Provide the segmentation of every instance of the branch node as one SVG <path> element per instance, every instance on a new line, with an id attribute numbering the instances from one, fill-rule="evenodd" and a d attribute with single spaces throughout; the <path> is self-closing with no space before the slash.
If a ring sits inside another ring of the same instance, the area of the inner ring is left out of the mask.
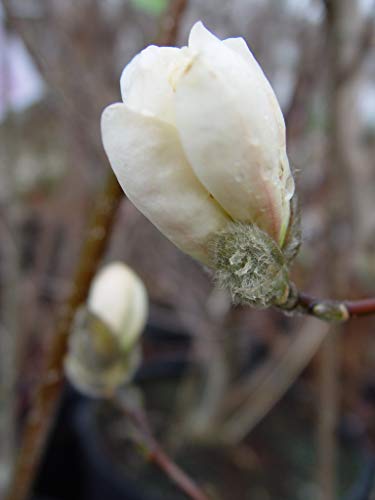
<path id="1" fill-rule="evenodd" d="M 322 302 L 315 304 L 312 308 L 312 314 L 318 318 L 325 321 L 332 322 L 343 322 L 347 321 L 350 317 L 349 312 L 345 304 L 338 302 Z"/>

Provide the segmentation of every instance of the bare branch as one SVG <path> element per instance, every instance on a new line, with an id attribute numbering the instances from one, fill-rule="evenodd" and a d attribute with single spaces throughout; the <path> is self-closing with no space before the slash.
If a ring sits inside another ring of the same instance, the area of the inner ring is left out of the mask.
<path id="1" fill-rule="evenodd" d="M 363 63 L 370 50 L 374 46 L 375 38 L 375 23 L 373 18 L 369 18 L 364 25 L 360 38 L 356 52 L 342 70 L 339 76 L 337 84 L 341 86 L 347 83 L 358 74 Z"/>
<path id="2" fill-rule="evenodd" d="M 89 229 L 87 238 L 84 244 L 76 271 L 70 296 L 62 308 L 48 356 L 45 372 L 36 391 L 32 407 L 25 426 L 23 438 L 7 500 L 22 500 L 28 497 L 56 411 L 63 384 L 63 362 L 66 351 L 71 325 L 77 308 L 86 300 L 91 281 L 99 264 L 109 238 L 114 219 L 121 197 L 122 191 L 112 173 L 108 178 L 104 192 L 99 196 Z"/>
<path id="3" fill-rule="evenodd" d="M 193 500 L 209 500 L 207 495 L 203 492 L 193 479 L 188 476 L 164 451 L 161 446 L 152 435 L 146 415 L 140 410 L 129 406 L 119 397 L 115 397 L 114 401 L 128 419 L 129 418 L 139 433 L 139 437 L 137 439 L 142 446 L 146 448 L 148 459 L 161 469 L 175 484 L 177 487 Z"/>
<path id="4" fill-rule="evenodd" d="M 306 314 L 308 314 L 322 319 L 336 321 L 345 321 L 351 318 L 375 314 L 375 298 L 370 298 L 351 301 L 350 300 L 338 301 L 319 299 L 313 297 L 305 293 L 298 293 L 298 299 L 296 303 L 296 307 Z"/>

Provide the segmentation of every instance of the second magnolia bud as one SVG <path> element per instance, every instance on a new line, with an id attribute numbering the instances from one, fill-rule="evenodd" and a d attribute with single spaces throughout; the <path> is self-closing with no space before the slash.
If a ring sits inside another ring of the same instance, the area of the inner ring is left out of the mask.
<path id="1" fill-rule="evenodd" d="M 101 270 L 93 281 L 86 307 L 82 307 L 77 313 L 69 341 L 69 348 L 65 363 L 65 370 L 68 378 L 74 386 L 82 392 L 92 396 L 109 397 L 122 385 L 130 381 L 139 365 L 141 357 L 140 348 L 138 344 L 139 337 L 144 327 L 147 315 L 147 295 L 143 284 L 131 269 L 121 263 L 114 263 Z"/>

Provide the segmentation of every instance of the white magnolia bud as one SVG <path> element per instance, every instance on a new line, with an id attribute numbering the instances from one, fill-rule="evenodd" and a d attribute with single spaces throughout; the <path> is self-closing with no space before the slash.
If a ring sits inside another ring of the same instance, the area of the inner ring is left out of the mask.
<path id="1" fill-rule="evenodd" d="M 230 285 L 232 255 L 223 255 L 223 249 L 234 248 L 243 242 L 234 241 L 232 245 L 219 245 L 222 238 L 237 238 L 248 227 L 250 232 L 245 246 L 269 241 L 280 249 L 280 254 L 288 263 L 298 250 L 299 240 L 291 212 L 291 202 L 294 192 L 294 182 L 287 159 L 285 125 L 281 110 L 271 86 L 243 38 L 232 38 L 221 41 L 198 22 L 191 29 L 188 46 L 181 48 L 148 46 L 125 67 L 121 79 L 122 103 L 112 104 L 105 109 L 102 116 L 102 134 L 104 146 L 113 169 L 124 191 L 137 208 L 183 251 L 220 272 L 219 283 L 226 283 L 237 300 L 241 300 L 238 293 L 233 291 L 248 286 L 252 278 L 249 273 L 243 284 L 238 284 L 238 269 L 234 269 L 234 283 Z M 273 288 L 259 304 L 265 306 L 280 298 Z M 256 304 L 257 300 L 248 297 L 243 301 Z M 266 237 L 260 237 L 257 229 L 265 233 Z M 253 259 L 258 259 L 258 252 L 253 252 Z M 233 224 L 238 225 L 239 230 L 233 231 Z M 285 289 L 285 285 L 277 287 L 279 291 Z M 248 268 L 255 269 L 255 260 L 252 265 Z"/>
<path id="2" fill-rule="evenodd" d="M 148 307 L 146 290 L 140 279 L 125 265 L 121 263 L 113 263 L 101 270 L 93 281 L 86 306 L 81 308 L 77 313 L 69 341 L 69 347 L 65 362 L 65 373 L 73 385 L 85 394 L 103 397 L 111 396 L 118 387 L 130 381 L 139 365 L 141 357 L 140 348 L 137 341 L 145 325 Z"/>
<path id="3" fill-rule="evenodd" d="M 149 46 L 139 54 L 125 67 L 121 79 L 122 102 L 106 107 L 102 117 L 102 132 L 104 147 L 120 184 L 131 201 L 172 241 L 185 252 L 207 264 L 212 265 L 208 242 L 231 221 L 256 225 L 267 233 L 282 247 L 290 220 L 290 201 L 295 190 L 286 153 L 284 120 L 275 95 L 265 75 L 242 38 L 232 38 L 220 41 L 198 21 L 191 30 L 188 47 L 178 48 Z"/>
<path id="4" fill-rule="evenodd" d="M 127 266 L 120 262 L 114 262 L 104 267 L 96 276 L 92 283 L 87 302 L 87 306 L 88 310 L 107 324 L 118 338 L 123 348 L 127 349 L 135 343 L 142 332 L 147 318 L 148 306 L 147 292 L 143 283 L 137 275 Z"/>

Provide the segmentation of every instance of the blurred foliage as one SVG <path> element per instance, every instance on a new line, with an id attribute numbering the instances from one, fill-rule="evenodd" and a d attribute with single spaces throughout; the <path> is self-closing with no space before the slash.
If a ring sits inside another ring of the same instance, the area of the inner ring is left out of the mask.
<path id="1" fill-rule="evenodd" d="M 168 4 L 168 0 L 132 0 L 132 2 L 135 6 L 135 7 L 148 13 L 154 15 L 160 15 L 166 8 Z"/>

